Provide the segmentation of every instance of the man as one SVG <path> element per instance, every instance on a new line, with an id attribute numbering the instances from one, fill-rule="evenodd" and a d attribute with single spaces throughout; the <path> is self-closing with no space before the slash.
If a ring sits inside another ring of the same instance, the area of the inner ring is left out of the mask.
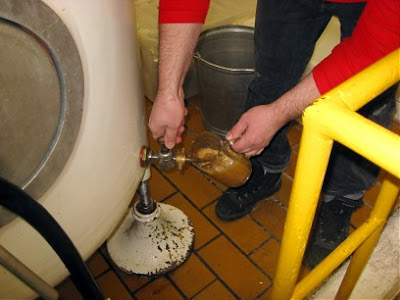
<path id="1" fill-rule="evenodd" d="M 258 0 L 255 29 L 255 61 L 256 77 L 248 87 L 247 110 L 227 135 L 226 139 L 235 141 L 233 148 L 251 158 L 253 172 L 248 182 L 240 188 L 230 188 L 217 200 L 216 213 L 219 218 L 226 221 L 235 220 L 249 213 L 256 202 L 275 193 L 280 187 L 282 174 L 290 160 L 290 148 L 286 135 L 288 122 L 300 116 L 303 110 L 319 96 L 400 46 L 400 0 L 339 0 L 334 1 L 312 0 Z M 181 141 L 186 111 L 182 86 L 209 4 L 207 0 L 160 0 L 159 89 L 148 124 L 155 138 L 163 137 L 167 147 L 171 148 Z M 321 208 L 308 253 L 308 264 L 312 267 L 318 263 L 347 237 L 352 213 L 363 204 L 363 195 L 376 179 L 379 168 L 339 144 L 335 144 L 323 187 Z M 341 23 L 341 42 L 324 61 L 302 80 L 303 73 L 312 55 L 316 41 L 333 15 L 337 16 Z M 395 107 L 395 93 L 396 87 L 392 87 L 361 109 L 360 113 L 387 128 L 390 124 Z"/>

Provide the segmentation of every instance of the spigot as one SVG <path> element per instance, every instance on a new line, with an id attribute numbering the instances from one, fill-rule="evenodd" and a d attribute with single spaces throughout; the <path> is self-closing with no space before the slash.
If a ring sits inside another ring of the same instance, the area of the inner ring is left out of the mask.
<path id="1" fill-rule="evenodd" d="M 140 156 L 140 163 L 141 167 L 146 167 L 152 163 L 157 162 L 161 170 L 165 171 L 174 168 L 176 165 L 180 171 L 183 167 L 186 162 L 191 160 L 188 157 L 184 152 L 183 148 L 179 150 L 169 149 L 163 145 L 156 155 L 148 146 L 142 146 Z"/>

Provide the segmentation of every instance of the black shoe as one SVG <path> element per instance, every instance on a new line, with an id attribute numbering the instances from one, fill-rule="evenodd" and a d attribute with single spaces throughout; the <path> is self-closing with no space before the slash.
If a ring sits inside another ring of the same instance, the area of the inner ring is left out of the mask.
<path id="1" fill-rule="evenodd" d="M 264 198 L 272 195 L 280 189 L 281 185 L 281 173 L 265 173 L 261 164 L 257 160 L 252 160 L 252 173 L 248 181 L 242 186 L 238 188 L 230 188 L 226 191 L 223 194 L 218 200 L 216 207 L 216 214 L 221 220 L 230 221 L 240 218 L 251 212 L 252 209 L 256 202 L 260 201 Z"/>
<path id="2" fill-rule="evenodd" d="M 335 198 L 328 202 L 322 202 L 322 204 L 318 214 L 316 225 L 311 236 L 306 253 L 305 260 L 306 265 L 311 269 L 317 265 L 348 237 L 349 233 L 351 214 L 363 205 L 362 199 L 354 200 L 349 199 L 339 196 L 335 196 Z"/>

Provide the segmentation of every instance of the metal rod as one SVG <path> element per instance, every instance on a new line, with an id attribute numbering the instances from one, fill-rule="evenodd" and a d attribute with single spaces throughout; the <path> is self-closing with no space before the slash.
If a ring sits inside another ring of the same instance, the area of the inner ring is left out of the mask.
<path id="1" fill-rule="evenodd" d="M 8 251 L 4 247 L 0 245 L 0 264 L 5 267 L 8 271 L 14 275 L 31 288 L 43 298 L 47 300 L 53 300 L 58 299 L 58 292 L 51 286 L 42 279 Z"/>
<path id="2" fill-rule="evenodd" d="M 295 289 L 298 274 L 322 185 L 330 152 L 332 140 L 338 141 L 396 176 L 400 178 L 400 160 L 398 156 L 400 144 L 397 136 L 351 112 L 356 110 L 399 80 L 398 58 L 400 50 L 396 50 L 384 58 L 367 68 L 316 100 L 303 114 L 303 131 L 299 154 L 280 252 L 277 270 L 270 299 L 291 299 L 294 293 L 304 296 L 316 286 L 310 284 L 314 279 L 310 274 L 315 274 L 325 266 L 332 266 L 334 262 L 330 259 L 339 261 L 340 249 L 356 249 L 356 238 L 365 230 L 372 234 L 385 220 L 377 222 L 375 218 L 366 222 L 349 237 L 343 244 L 331 254 L 329 258 L 314 269 L 303 281 L 306 292 L 299 292 L 303 285 Z M 328 274 L 320 274 L 323 281 Z M 368 140 L 372 140 L 371 145 L 364 143 Z M 376 227 L 371 228 L 373 222 Z M 360 262 L 363 258 L 358 261 L 356 265 Z M 357 127 L 357 131 L 352 130 Z M 359 256 L 368 254 L 364 253 Z"/>
<path id="3" fill-rule="evenodd" d="M 274 284 L 269 299 L 273 300 L 278 299 L 290 299 L 294 291 L 298 275 L 317 206 L 322 185 L 322 181 L 327 168 L 333 141 L 321 136 L 319 132 L 313 127 L 308 125 L 309 120 L 306 120 L 303 130 L 301 143 L 291 196 L 287 213 L 276 274 L 274 278 Z"/>
<path id="4" fill-rule="evenodd" d="M 309 293 L 310 293 L 330 275 L 338 267 L 361 245 L 372 235 L 372 237 L 379 227 L 383 225 L 384 221 L 375 219 L 368 222 L 364 222 L 357 230 L 352 233 L 351 238 L 348 238 L 341 244 L 324 260 L 318 265 L 303 279 L 297 284 L 292 296 L 287 299 L 305 299 Z"/>
<path id="5" fill-rule="evenodd" d="M 152 199 L 150 198 L 149 191 L 149 187 L 147 179 L 146 181 L 142 181 L 139 186 L 139 193 L 141 198 L 140 200 L 143 204 L 145 206 L 150 206 L 152 203 Z"/>
<path id="6" fill-rule="evenodd" d="M 153 212 L 156 208 L 156 205 L 154 200 L 150 197 L 148 180 L 145 180 L 140 183 L 138 191 L 139 191 L 140 198 L 139 202 L 136 207 L 139 212 L 143 214 L 149 214 Z"/>
<path id="7" fill-rule="evenodd" d="M 384 222 L 378 228 L 355 252 L 348 267 L 344 278 L 336 296 L 335 299 L 349 299 L 350 296 L 355 286 L 377 243 L 384 226 Z M 370 216 L 369 220 L 377 219 L 386 220 L 397 197 L 399 190 L 399 180 L 388 174 L 382 183 L 382 187 Z"/>

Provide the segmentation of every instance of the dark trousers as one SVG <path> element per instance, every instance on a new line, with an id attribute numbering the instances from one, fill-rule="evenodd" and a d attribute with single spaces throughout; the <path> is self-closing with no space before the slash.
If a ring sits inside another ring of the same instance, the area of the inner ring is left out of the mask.
<path id="1" fill-rule="evenodd" d="M 341 39 L 350 36 L 364 8 L 365 3 L 335 3 L 318 0 L 259 0 L 257 6 L 255 33 L 255 59 L 256 77 L 249 85 L 246 109 L 259 105 L 271 103 L 293 87 L 299 82 L 308 63 L 313 53 L 316 42 L 327 25 L 332 16 L 337 16 L 341 25 Z M 365 191 L 373 184 L 379 171 L 378 167 L 351 151 L 335 142 L 323 188 L 325 193 L 343 196 L 349 194 L 354 194 Z M 290 161 L 290 155 L 291 149 L 286 134 L 288 126 L 284 126 L 276 135 L 271 142 L 261 154 L 255 158 L 270 172 L 283 172 Z M 383 93 L 359 110 L 362 115 L 386 127 L 390 126 L 395 106 L 395 99 L 396 85 Z"/>

